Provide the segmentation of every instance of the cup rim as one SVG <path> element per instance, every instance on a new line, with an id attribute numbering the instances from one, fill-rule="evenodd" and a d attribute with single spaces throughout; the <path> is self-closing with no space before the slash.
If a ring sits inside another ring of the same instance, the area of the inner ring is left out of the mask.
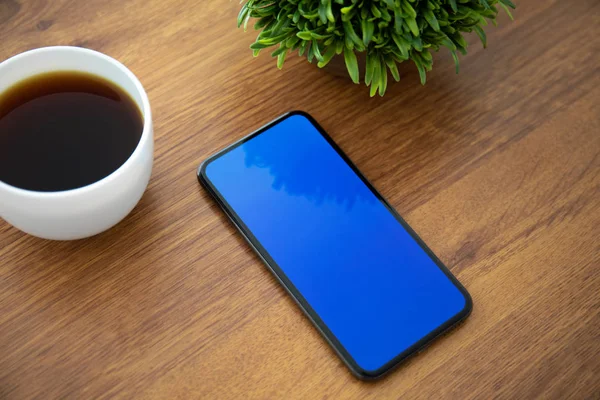
<path id="1" fill-rule="evenodd" d="M 123 174 L 125 169 L 129 168 L 141 154 L 145 143 L 149 140 L 150 131 L 152 120 L 150 104 L 147 94 L 138 78 L 123 64 L 117 60 L 103 53 L 90 49 L 73 46 L 50 46 L 33 49 L 23 52 L 11 57 L 0 63 L 0 69 L 12 63 L 37 53 L 62 51 L 86 53 L 91 56 L 101 58 L 117 67 L 122 72 L 127 76 L 134 85 L 141 99 L 142 105 L 142 111 L 144 120 L 142 134 L 134 150 L 127 160 L 114 171 L 105 177 L 88 185 L 77 188 L 59 191 L 37 191 L 20 188 L 6 183 L 0 180 L 0 189 L 22 196 L 52 198 L 84 194 L 117 179 Z"/>

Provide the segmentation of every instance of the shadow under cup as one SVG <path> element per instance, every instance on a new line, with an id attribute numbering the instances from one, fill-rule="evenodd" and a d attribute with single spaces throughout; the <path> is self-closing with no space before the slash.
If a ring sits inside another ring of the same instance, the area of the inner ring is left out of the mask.
<path id="1" fill-rule="evenodd" d="M 116 170 L 96 181 L 74 189 L 54 191 L 30 190 L 15 186 L 0 180 L 0 216 L 15 227 L 27 233 L 46 239 L 65 240 L 79 239 L 94 235 L 112 227 L 124 218 L 136 205 L 145 191 L 151 174 L 153 159 L 153 130 L 150 106 L 147 95 L 137 78 L 122 64 L 110 57 L 96 51 L 75 47 L 60 46 L 36 49 L 18 55 L 0 63 L 0 95 L 19 82 L 38 75 L 57 72 L 81 73 L 98 77 L 113 84 L 126 93 L 135 104 L 141 113 L 143 121 L 142 132 L 137 145 L 129 157 Z"/>

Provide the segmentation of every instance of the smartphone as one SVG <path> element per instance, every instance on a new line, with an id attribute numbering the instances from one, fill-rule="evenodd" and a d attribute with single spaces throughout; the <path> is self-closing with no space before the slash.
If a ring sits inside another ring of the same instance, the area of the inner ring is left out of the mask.
<path id="1" fill-rule="evenodd" d="M 198 169 L 198 178 L 271 271 L 354 374 L 361 379 L 378 378 L 426 346 L 434 339 L 468 316 L 472 308 L 472 299 L 466 290 L 365 177 L 310 115 L 296 110 L 284 115 L 207 159 Z"/>

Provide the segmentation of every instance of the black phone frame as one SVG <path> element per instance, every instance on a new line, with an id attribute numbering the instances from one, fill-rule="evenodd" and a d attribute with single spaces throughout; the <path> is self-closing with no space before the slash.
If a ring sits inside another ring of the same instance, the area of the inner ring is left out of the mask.
<path id="1" fill-rule="evenodd" d="M 291 296 L 330 345 L 355 376 L 363 380 L 377 379 L 389 372 L 409 357 L 420 352 L 436 338 L 445 333 L 465 319 L 472 311 L 473 303 L 470 295 L 465 288 L 398 213 L 373 186 L 320 125 L 308 113 L 301 111 L 294 111 L 284 114 L 243 138 L 209 157 L 200 165 L 197 171 L 197 176 L 200 183 L 216 201 L 242 235 L 285 289 Z M 465 306 L 461 311 L 445 322 L 388 362 L 376 370 L 365 370 L 358 364 L 331 331 L 265 249 L 210 181 L 206 175 L 206 169 L 209 163 L 294 115 L 299 115 L 307 118 L 339 155 L 396 219 L 458 289 L 463 295 L 465 299 Z"/>

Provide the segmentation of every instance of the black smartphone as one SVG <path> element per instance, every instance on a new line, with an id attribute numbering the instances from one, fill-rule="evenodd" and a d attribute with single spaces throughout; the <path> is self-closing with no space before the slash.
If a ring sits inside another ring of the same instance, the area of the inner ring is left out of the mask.
<path id="1" fill-rule="evenodd" d="M 198 169 L 198 178 L 269 268 L 354 374 L 363 379 L 377 378 L 423 348 L 435 338 L 468 316 L 472 308 L 472 300 L 467 291 L 362 174 L 312 117 L 303 112 L 296 111 L 284 115 L 207 159 Z"/>

